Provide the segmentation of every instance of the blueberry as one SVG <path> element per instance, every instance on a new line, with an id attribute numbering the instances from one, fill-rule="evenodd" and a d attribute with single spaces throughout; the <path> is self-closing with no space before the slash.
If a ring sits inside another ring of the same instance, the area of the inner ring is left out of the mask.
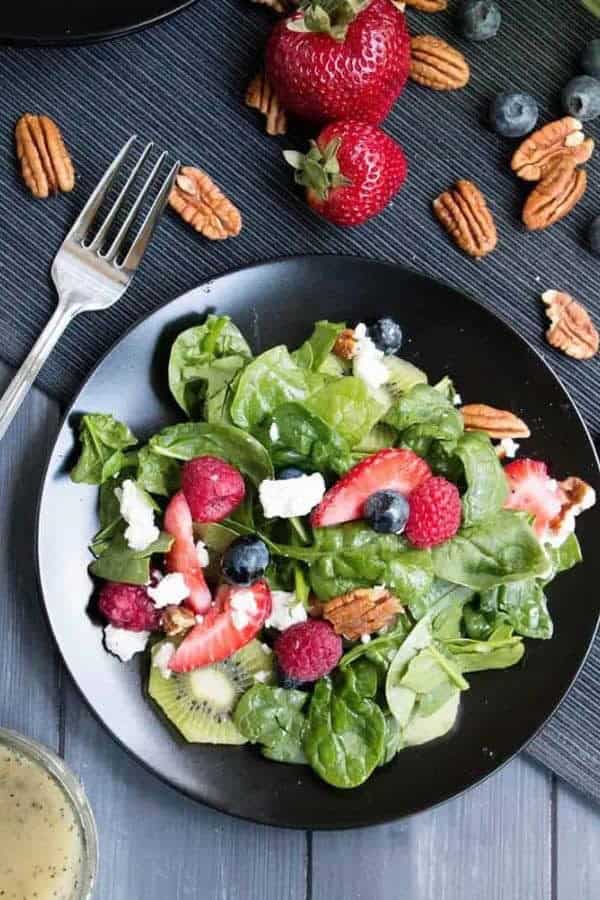
<path id="1" fill-rule="evenodd" d="M 589 242 L 592 253 L 596 256 L 600 257 L 600 215 L 591 222 L 589 229 Z"/>
<path id="2" fill-rule="evenodd" d="M 502 92 L 495 97 L 490 106 L 490 123 L 497 133 L 505 137 L 512 138 L 521 137 L 531 132 L 535 127 L 538 119 L 539 111 L 536 100 L 531 95 L 518 92 Z"/>
<path id="3" fill-rule="evenodd" d="M 364 507 L 364 517 L 374 530 L 381 533 L 392 533 L 399 534 L 404 531 L 409 516 L 409 505 L 407 499 L 401 494 L 392 490 L 382 490 L 371 495 L 367 500 Z"/>
<path id="4" fill-rule="evenodd" d="M 582 121 L 586 121 L 594 119 L 600 115 L 600 80 L 584 74 L 573 79 L 564 88 L 562 94 L 563 105 L 566 111 L 571 115 Z"/>
<path id="5" fill-rule="evenodd" d="M 494 37 L 500 28 L 502 17 L 499 5 L 493 0 L 463 0 L 458 12 L 459 22 L 462 33 L 467 39 L 475 41 L 483 41 Z"/>
<path id="6" fill-rule="evenodd" d="M 402 331 L 398 323 L 390 318 L 383 318 L 376 321 L 369 329 L 369 335 L 378 349 L 389 355 L 396 353 L 400 350 L 403 338 Z"/>
<path id="7" fill-rule="evenodd" d="M 230 582 L 237 585 L 248 586 L 263 576 L 270 562 L 270 555 L 264 542 L 257 535 L 249 535 L 236 538 L 225 551 L 222 558 L 222 571 L 225 578 Z"/>
<path id="8" fill-rule="evenodd" d="M 278 471 L 277 476 L 278 480 L 286 480 L 295 479 L 301 477 L 305 474 L 303 471 L 296 467 L 291 466 L 282 469 Z"/>
<path id="9" fill-rule="evenodd" d="M 585 73 L 592 76 L 600 77 L 600 38 L 595 38 L 588 43 L 584 50 L 581 61 L 582 67 Z"/>

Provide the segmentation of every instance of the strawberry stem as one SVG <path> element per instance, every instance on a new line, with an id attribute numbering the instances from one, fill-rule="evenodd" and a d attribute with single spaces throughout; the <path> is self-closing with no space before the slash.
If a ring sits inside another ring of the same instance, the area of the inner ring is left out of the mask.
<path id="1" fill-rule="evenodd" d="M 348 27 L 372 0 L 302 0 L 299 6 L 299 15 L 294 16 L 289 19 L 287 25 L 288 29 L 305 33 L 309 32 L 326 34 L 337 40 L 341 41 L 345 39 Z"/>
<path id="2" fill-rule="evenodd" d="M 335 138 L 322 150 L 315 141 L 311 141 L 308 153 L 304 154 L 294 151 L 284 151 L 284 158 L 295 170 L 294 178 L 296 183 L 314 192 L 323 201 L 327 199 L 330 190 L 340 187 L 350 185 L 351 181 L 341 173 L 337 156 L 341 143 L 341 138 Z"/>

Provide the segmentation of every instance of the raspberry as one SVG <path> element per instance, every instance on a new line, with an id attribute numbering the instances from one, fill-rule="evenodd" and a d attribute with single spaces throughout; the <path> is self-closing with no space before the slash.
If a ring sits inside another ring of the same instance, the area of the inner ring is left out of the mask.
<path id="1" fill-rule="evenodd" d="M 220 459 L 208 455 L 190 460 L 183 466 L 181 486 L 194 520 L 202 522 L 219 522 L 226 518 L 241 502 L 245 495 L 245 486 L 243 478 L 237 469 Z"/>
<path id="2" fill-rule="evenodd" d="M 408 497 L 409 507 L 409 515 L 405 533 L 411 544 L 422 549 L 433 547 L 445 542 L 454 536 L 460 527 L 462 512 L 460 496 L 456 486 L 442 477 L 432 477 L 415 489 Z"/>
<path id="3" fill-rule="evenodd" d="M 154 606 L 144 587 L 122 583 L 106 582 L 101 588 L 98 601 L 99 612 L 115 627 L 135 631 L 154 631 L 159 629 L 160 613 Z"/>
<path id="4" fill-rule="evenodd" d="M 313 682 L 327 674 L 336 666 L 342 654 L 342 639 L 325 620 L 312 619 L 291 626 L 281 633 L 275 643 L 274 648 L 280 669 L 284 679 L 292 679 L 298 682 Z"/>

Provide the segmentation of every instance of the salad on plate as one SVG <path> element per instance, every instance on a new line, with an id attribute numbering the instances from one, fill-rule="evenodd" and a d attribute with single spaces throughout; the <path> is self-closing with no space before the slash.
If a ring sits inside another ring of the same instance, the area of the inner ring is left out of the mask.
<path id="1" fill-rule="evenodd" d="M 292 351 L 282 344 L 256 356 L 235 324 L 226 316 L 209 315 L 203 323 L 183 331 L 173 343 L 166 377 L 185 420 L 141 441 L 108 411 L 86 413 L 80 423 L 81 452 L 70 477 L 76 482 L 99 485 L 99 530 L 90 543 L 97 609 L 105 624 L 104 647 L 125 663 L 138 653 L 148 654 L 148 696 L 186 741 L 227 745 L 255 744 L 270 761 L 310 766 L 325 782 L 339 788 L 356 788 L 403 750 L 439 738 L 454 728 L 472 673 L 516 666 L 526 654 L 525 638 L 548 640 L 554 631 L 546 595 L 550 581 L 582 560 L 575 529 L 576 516 L 595 502 L 594 490 L 576 476 L 557 481 L 542 461 L 516 456 L 519 446 L 498 423 L 518 423 L 517 436 L 529 431 L 514 414 L 479 404 L 465 407 L 449 376 L 430 384 L 428 375 L 400 356 L 403 331 L 392 318 L 355 326 L 319 320 L 305 343 Z"/>

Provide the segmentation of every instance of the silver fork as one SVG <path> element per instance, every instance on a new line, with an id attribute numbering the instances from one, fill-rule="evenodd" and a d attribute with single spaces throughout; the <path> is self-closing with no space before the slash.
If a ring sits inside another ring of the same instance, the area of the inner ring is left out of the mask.
<path id="1" fill-rule="evenodd" d="M 105 173 L 63 242 L 53 262 L 51 273 L 59 297 L 56 309 L 40 336 L 0 400 L 0 440 L 5 433 L 53 348 L 71 321 L 80 313 L 105 309 L 116 303 L 127 289 L 139 265 L 166 203 L 180 164 L 179 161 L 172 165 L 124 258 L 120 260 L 120 253 L 137 212 L 147 193 L 157 180 L 158 173 L 167 155 L 166 151 L 161 154 L 134 201 L 124 221 L 107 250 L 102 250 L 110 227 L 127 197 L 134 179 L 147 158 L 153 146 L 152 142 L 147 144 L 137 160 L 116 200 L 94 236 L 90 234 L 94 219 L 129 150 L 136 139 L 135 134 L 125 144 Z"/>

